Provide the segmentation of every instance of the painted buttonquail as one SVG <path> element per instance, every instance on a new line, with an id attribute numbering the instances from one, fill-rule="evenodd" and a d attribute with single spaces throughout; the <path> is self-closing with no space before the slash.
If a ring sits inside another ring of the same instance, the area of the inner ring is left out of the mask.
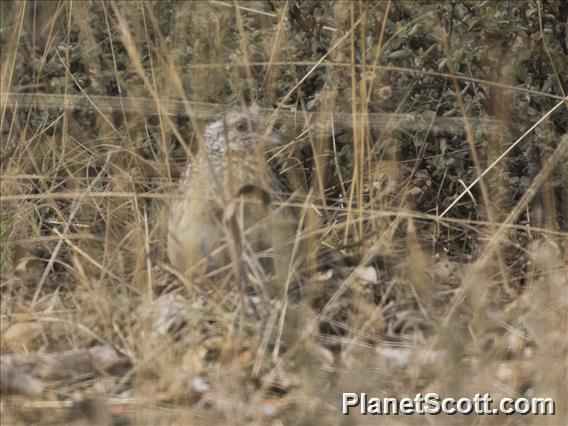
<path id="1" fill-rule="evenodd" d="M 210 123 L 205 127 L 199 151 L 190 162 L 180 184 L 181 196 L 173 201 L 170 211 L 168 227 L 168 256 L 173 266 L 181 272 L 187 271 L 205 257 L 209 266 L 216 258 L 215 265 L 220 266 L 219 259 L 227 261 L 230 242 L 238 238 L 240 247 L 258 250 L 266 248 L 274 243 L 281 212 L 272 202 L 275 198 L 282 197 L 282 187 L 267 163 L 265 156 L 266 150 L 269 146 L 281 143 L 281 139 L 276 132 L 267 128 L 266 121 L 261 118 L 254 108 L 236 110 L 226 113 L 219 119 Z M 218 247 L 225 247 L 225 254 L 219 255 Z M 235 233 L 235 223 L 238 229 Z"/>

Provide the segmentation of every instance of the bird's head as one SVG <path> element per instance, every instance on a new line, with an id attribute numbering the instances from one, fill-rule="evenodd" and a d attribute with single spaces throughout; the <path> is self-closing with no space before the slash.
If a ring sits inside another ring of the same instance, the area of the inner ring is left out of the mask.
<path id="1" fill-rule="evenodd" d="M 245 155 L 253 155 L 264 152 L 266 147 L 282 144 L 282 139 L 276 130 L 271 128 L 266 119 L 260 116 L 256 107 L 250 107 L 230 111 L 226 113 L 220 118 L 210 123 L 205 127 L 203 145 L 205 152 L 209 155 L 217 156 L 222 155 L 236 154 L 240 156 Z"/>

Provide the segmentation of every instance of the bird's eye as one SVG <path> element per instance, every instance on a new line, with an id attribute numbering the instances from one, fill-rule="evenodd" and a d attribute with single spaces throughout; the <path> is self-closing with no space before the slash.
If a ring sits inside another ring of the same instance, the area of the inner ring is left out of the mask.
<path id="1" fill-rule="evenodd" d="M 236 129 L 240 132 L 244 132 L 247 131 L 248 127 L 248 124 L 246 119 L 240 119 L 235 125 Z"/>

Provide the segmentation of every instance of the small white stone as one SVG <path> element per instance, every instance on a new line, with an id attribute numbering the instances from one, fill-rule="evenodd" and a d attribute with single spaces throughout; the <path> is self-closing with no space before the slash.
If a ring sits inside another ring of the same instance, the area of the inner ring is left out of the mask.
<path id="1" fill-rule="evenodd" d="M 366 283 L 376 283 L 378 279 L 376 268 L 369 266 L 366 267 L 358 266 L 353 273 L 354 277 Z"/>
<path id="2" fill-rule="evenodd" d="M 192 381 L 191 386 L 193 390 L 199 393 L 204 393 L 210 390 L 210 386 L 202 377 L 198 376 L 195 376 Z"/>

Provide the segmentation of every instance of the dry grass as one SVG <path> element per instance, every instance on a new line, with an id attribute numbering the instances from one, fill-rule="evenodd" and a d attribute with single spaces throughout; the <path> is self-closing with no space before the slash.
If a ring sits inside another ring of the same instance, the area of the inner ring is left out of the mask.
<path id="1" fill-rule="evenodd" d="M 26 360 L 18 371 L 25 379 L 15 393 L 2 373 L 2 424 L 319 424 L 365 423 L 379 419 L 340 416 L 341 392 L 363 392 L 376 397 L 413 397 L 417 392 L 457 397 L 489 392 L 493 398 L 554 397 L 556 416 L 458 416 L 445 419 L 416 416 L 381 418 L 384 423 L 567 424 L 568 237 L 568 161 L 566 66 L 549 28 L 553 11 L 565 13 L 562 5 L 521 2 L 494 22 L 472 1 L 433 5 L 410 2 L 205 2 L 125 3 L 38 2 L 2 3 L 1 144 L 1 348 L 4 359 Z M 219 110 L 256 101 L 289 143 L 269 153 L 270 163 L 281 172 L 290 192 L 284 205 L 298 213 L 296 238 L 281 242 L 293 254 L 287 271 L 271 278 L 254 256 L 245 258 L 245 286 L 235 285 L 235 264 L 189 279 L 170 267 L 165 248 L 168 204 L 187 159 L 200 147 L 200 129 Z M 30 366 L 47 353 L 86 357 L 80 370 Z M 527 15 L 535 22 L 526 32 L 506 27 L 500 19 Z M 521 76 L 521 65 L 534 72 L 533 62 L 542 62 L 541 75 Z M 431 51 L 415 40 L 432 41 Z"/>

